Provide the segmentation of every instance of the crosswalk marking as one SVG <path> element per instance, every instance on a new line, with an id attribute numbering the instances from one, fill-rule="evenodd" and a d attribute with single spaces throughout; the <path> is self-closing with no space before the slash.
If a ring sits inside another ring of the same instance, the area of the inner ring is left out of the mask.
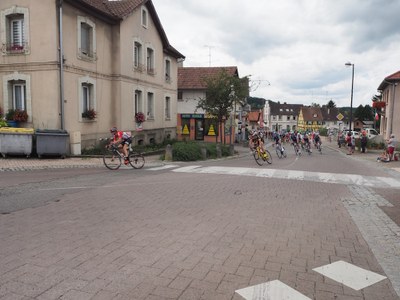
<path id="1" fill-rule="evenodd" d="M 149 168 L 146 170 L 153 171 L 165 170 L 167 169 L 176 168 L 180 166 L 178 165 L 165 165 L 158 167 Z"/>
<path id="2" fill-rule="evenodd" d="M 367 176 L 363 176 L 355 174 L 347 174 L 303 171 L 293 170 L 269 169 L 263 169 L 239 167 L 232 167 L 214 166 L 204 167 L 196 165 L 173 169 L 172 171 L 182 173 L 213 174 L 238 175 L 241 176 L 250 176 L 266 178 L 291 179 L 292 180 L 301 180 L 317 182 L 324 182 L 338 184 L 355 185 L 388 188 L 400 188 L 400 181 L 394 178 L 389 177 Z"/>

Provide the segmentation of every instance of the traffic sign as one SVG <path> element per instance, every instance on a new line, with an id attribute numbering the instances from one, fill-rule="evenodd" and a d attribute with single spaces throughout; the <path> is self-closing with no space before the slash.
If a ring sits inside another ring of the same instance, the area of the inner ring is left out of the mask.
<path id="1" fill-rule="evenodd" d="M 336 117 L 339 121 L 343 120 L 344 117 L 343 114 L 339 113 Z"/>

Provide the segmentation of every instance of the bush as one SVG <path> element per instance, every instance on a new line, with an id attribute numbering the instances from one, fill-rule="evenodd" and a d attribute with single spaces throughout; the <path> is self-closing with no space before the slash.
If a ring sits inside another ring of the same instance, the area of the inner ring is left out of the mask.
<path id="1" fill-rule="evenodd" d="M 178 161 L 193 161 L 200 160 L 202 159 L 201 152 L 201 148 L 199 143 L 193 142 L 178 142 L 174 144 L 173 143 L 172 148 L 173 160 Z"/>

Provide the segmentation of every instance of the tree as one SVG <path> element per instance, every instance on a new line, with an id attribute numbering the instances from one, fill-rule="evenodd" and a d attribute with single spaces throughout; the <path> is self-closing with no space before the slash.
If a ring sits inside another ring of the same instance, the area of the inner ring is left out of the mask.
<path id="1" fill-rule="evenodd" d="M 266 100 L 262 98 L 252 97 L 248 97 L 247 102 L 247 104 L 250 104 L 252 109 L 258 110 L 263 108 L 265 104 Z"/>
<path id="2" fill-rule="evenodd" d="M 354 117 L 362 121 L 370 121 L 374 120 L 374 114 L 372 108 L 368 105 L 367 105 L 364 107 L 363 105 L 359 105 L 355 111 L 354 113 Z"/>
<path id="3" fill-rule="evenodd" d="M 320 107 L 320 104 L 313 102 L 312 104 L 311 102 L 311 107 Z"/>
<path id="4" fill-rule="evenodd" d="M 206 97 L 199 99 L 197 107 L 202 109 L 208 113 L 210 117 L 217 120 L 218 132 L 223 132 L 223 127 L 224 123 L 229 117 L 235 104 L 239 103 L 244 106 L 246 97 L 248 94 L 248 77 L 241 78 L 234 76 L 228 74 L 224 69 L 216 75 L 204 78 L 203 79 L 206 85 Z M 222 134 L 220 140 L 222 143 Z M 218 139 L 218 134 L 215 138 Z"/>
<path id="5" fill-rule="evenodd" d="M 335 108 L 336 106 L 335 102 L 331 99 L 327 104 L 327 107 L 330 108 Z"/>

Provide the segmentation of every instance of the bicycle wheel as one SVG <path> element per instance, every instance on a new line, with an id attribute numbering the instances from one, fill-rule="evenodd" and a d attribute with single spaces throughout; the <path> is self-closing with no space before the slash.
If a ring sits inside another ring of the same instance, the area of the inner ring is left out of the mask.
<path id="1" fill-rule="evenodd" d="M 121 164 L 121 157 L 110 150 L 106 150 L 106 152 L 103 157 L 103 162 L 106 167 L 111 170 L 116 170 L 120 168 Z"/>
<path id="2" fill-rule="evenodd" d="M 260 154 L 258 150 L 254 150 L 253 153 L 254 158 L 257 164 L 261 166 L 262 166 L 264 161 L 260 156 Z"/>
<path id="3" fill-rule="evenodd" d="M 272 164 L 272 158 L 271 153 L 267 150 L 266 149 L 264 154 L 265 156 L 263 158 L 265 162 L 266 160 L 268 164 Z"/>
<path id="4" fill-rule="evenodd" d="M 281 151 L 280 147 L 277 146 L 275 147 L 276 153 L 279 159 L 281 159 L 283 154 L 283 151 Z"/>
<path id="5" fill-rule="evenodd" d="M 144 166 L 145 162 L 145 159 L 143 155 L 138 153 L 131 153 L 129 156 L 129 162 L 131 166 L 135 169 L 140 169 Z"/>
<path id="6" fill-rule="evenodd" d="M 287 156 L 287 155 L 286 151 L 284 147 L 282 147 L 282 154 L 285 159 Z"/>

